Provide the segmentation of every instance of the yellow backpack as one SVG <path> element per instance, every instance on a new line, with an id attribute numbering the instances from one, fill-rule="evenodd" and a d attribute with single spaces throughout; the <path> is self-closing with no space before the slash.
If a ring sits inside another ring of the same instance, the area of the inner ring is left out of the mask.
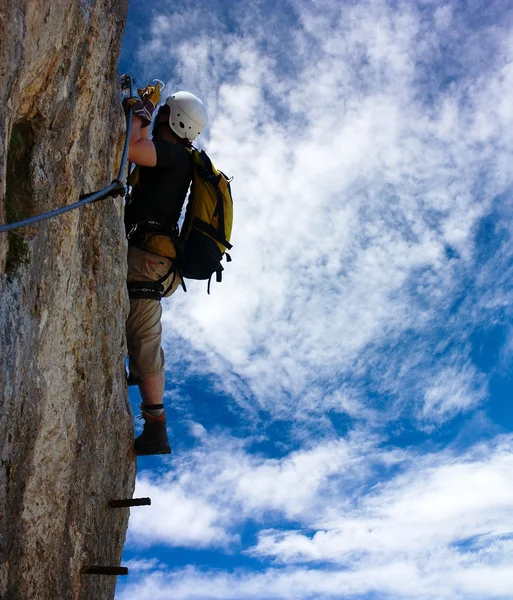
<path id="1" fill-rule="evenodd" d="M 215 272 L 217 281 L 221 281 L 223 268 L 221 264 L 224 255 L 228 263 L 232 259 L 226 251 L 232 248 L 230 242 L 233 220 L 233 202 L 230 185 L 230 181 L 225 174 L 215 168 L 210 159 L 204 151 L 192 147 L 187 149 L 191 154 L 194 166 L 192 183 L 184 221 L 178 241 L 178 254 L 181 277 L 208 281 L 208 293 L 210 293 L 210 279 Z"/>

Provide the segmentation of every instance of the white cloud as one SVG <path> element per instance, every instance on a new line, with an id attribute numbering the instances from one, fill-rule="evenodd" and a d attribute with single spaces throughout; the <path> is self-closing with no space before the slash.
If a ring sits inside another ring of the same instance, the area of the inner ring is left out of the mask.
<path id="1" fill-rule="evenodd" d="M 315 535 L 285 530 L 263 531 L 253 553 L 263 556 L 274 556 L 287 563 L 322 559 L 345 563 L 361 552 L 378 556 L 394 556 L 398 553 L 421 554 L 428 548 L 449 546 L 459 540 L 476 536 L 499 536 L 513 532 L 513 487 L 510 482 L 513 463 L 510 440 L 476 447 L 459 456 L 449 451 L 427 454 L 379 448 L 376 440 L 366 440 L 362 437 L 323 443 L 309 450 L 296 451 L 280 459 L 266 459 L 246 452 L 240 442 L 217 436 L 203 437 L 204 447 L 195 449 L 175 460 L 174 470 L 150 480 L 144 476 L 138 479 L 136 495 L 151 496 L 154 509 L 151 513 L 133 512 L 130 525 L 131 536 L 139 542 L 154 540 L 172 545 L 182 544 L 196 547 L 221 546 L 238 542 L 232 533 L 248 518 L 258 523 L 266 523 L 273 512 L 275 522 L 299 522 Z M 381 483 L 377 484 L 377 473 L 381 473 Z"/>
<path id="2" fill-rule="evenodd" d="M 157 542 L 166 543 L 172 546 L 191 546 L 195 547 L 220 546 L 226 546 L 232 539 L 224 530 L 216 525 L 220 510 L 204 501 L 201 497 L 189 495 L 175 482 L 164 483 L 160 481 L 156 483 L 142 475 L 137 481 L 135 495 L 142 497 L 150 497 L 152 501 L 151 515 L 146 511 L 133 511 L 130 518 L 129 541 L 137 542 L 137 546 L 144 546 Z"/>
<path id="3" fill-rule="evenodd" d="M 493 598 L 503 593 L 512 582 L 513 530 L 512 439 L 507 437 L 489 444 L 479 444 L 460 456 L 448 450 L 436 453 L 399 452 L 361 445 L 328 444 L 312 450 L 294 453 L 280 461 L 260 460 L 253 456 L 233 453 L 214 453 L 210 467 L 202 468 L 207 456 L 196 451 L 184 458 L 173 477 L 176 489 L 194 506 L 202 505 L 207 514 L 223 514 L 224 539 L 248 517 L 258 523 L 270 523 L 269 514 L 280 510 L 283 517 L 301 525 L 301 530 L 286 529 L 279 518 L 274 519 L 279 528 L 261 530 L 257 543 L 249 552 L 266 563 L 271 559 L 277 566 L 258 573 L 243 572 L 219 574 L 188 569 L 145 577 L 141 586 L 131 585 L 130 594 L 148 594 L 151 589 L 154 598 L 168 598 L 170 588 L 175 598 L 289 598 L 334 597 L 378 591 L 386 597 L 415 599 L 450 598 Z M 180 506 L 158 504 L 158 510 L 145 517 L 146 528 L 150 530 L 155 522 L 164 531 Z M 389 475 L 378 482 L 375 475 L 385 469 Z M 210 538 L 209 547 L 216 547 L 217 539 Z M 183 515 L 190 527 L 192 515 Z M 169 483 L 161 482 L 160 488 L 169 488 Z M 327 562 L 333 565 L 327 572 L 324 566 Z M 156 493 L 145 487 L 144 493 Z M 133 597 L 127 592 L 121 599 Z M 155 541 L 165 541 L 161 535 Z"/>
<path id="4" fill-rule="evenodd" d="M 443 599 L 452 600 L 482 600 L 486 598 L 507 598 L 513 584 L 512 563 L 508 562 L 502 565 L 473 569 L 468 566 L 457 569 L 453 572 L 449 569 L 437 576 L 430 576 L 398 559 L 390 564 L 357 570 L 332 570 L 328 572 L 307 568 L 269 569 L 259 574 L 241 571 L 232 574 L 215 572 L 204 572 L 191 568 L 146 577 L 132 587 L 119 595 L 119 600 L 240 600 L 257 598 L 273 600 L 288 600 L 341 598 L 354 597 L 363 599 L 376 592 L 380 598 L 403 598 L 423 600 Z"/>
<path id="5" fill-rule="evenodd" d="M 152 512 L 134 511 L 130 521 L 130 540 L 145 543 L 157 540 L 171 545 L 204 546 L 224 546 L 237 540 L 231 532 L 245 518 L 260 520 L 272 510 L 282 518 L 295 519 L 308 512 L 317 504 L 319 491 L 327 485 L 330 477 L 342 471 L 360 472 L 360 478 L 367 471 L 360 453 L 369 443 L 362 440 L 349 444 L 343 440 L 322 444 L 312 449 L 295 452 L 279 460 L 267 459 L 248 453 L 239 441 L 221 436 L 212 436 L 202 433 L 203 445 L 174 460 L 174 470 L 151 478 L 143 473 L 137 480 L 135 496 L 152 497 Z"/>
<path id="6" fill-rule="evenodd" d="M 427 387 L 424 398 L 424 404 L 422 408 L 422 417 L 435 423 L 443 421 L 449 415 L 461 412 L 467 412 L 472 409 L 486 397 L 486 388 L 483 375 L 478 373 L 472 364 L 459 364 L 457 368 L 451 367 L 441 368 L 440 372 L 436 374 L 430 386 Z"/>
<path id="7" fill-rule="evenodd" d="M 254 518 L 269 511 L 280 511 L 287 519 L 294 520 L 311 511 L 318 501 L 318 496 L 325 487 L 330 477 L 339 474 L 345 470 L 355 471 L 355 463 L 362 467 L 362 461 L 354 455 L 354 449 L 343 440 L 318 446 L 312 450 L 294 453 L 281 460 L 252 461 L 251 467 L 246 466 L 235 478 L 235 498 L 241 503 L 245 514 Z"/>
<path id="8" fill-rule="evenodd" d="M 316 528 L 320 530 L 310 536 L 298 531 L 263 531 L 253 552 L 260 556 L 273 556 L 288 564 L 297 562 L 330 561 L 346 565 L 389 562 L 392 557 L 402 557 L 420 565 L 431 562 L 433 553 L 449 554 L 460 561 L 459 551 L 451 548 L 462 540 L 483 537 L 482 548 L 486 548 L 491 541 L 513 534 L 513 486 L 510 481 L 513 464 L 510 441 L 496 447 L 482 446 L 463 456 L 453 459 L 448 452 L 437 455 L 409 456 L 406 470 L 362 496 L 353 508 L 343 512 L 326 510 L 325 515 L 318 514 L 315 519 Z M 312 521 L 306 525 L 312 529 Z"/>
<path id="9" fill-rule="evenodd" d="M 196 351 L 223 355 L 222 363 L 214 359 L 203 364 L 233 384 L 233 374 L 245 381 L 261 405 L 278 416 L 312 407 L 304 399 L 323 410 L 322 396 L 334 373 L 350 374 L 356 359 L 371 346 L 379 353 L 392 334 L 397 339 L 407 331 L 428 337 L 460 289 L 461 275 L 474 264 L 474 228 L 494 197 L 512 178 L 505 171 L 491 172 L 489 166 L 507 163 L 513 140 L 502 134 L 511 123 L 511 112 L 503 101 L 511 87 L 511 57 L 503 53 L 481 73 L 459 74 L 454 84 L 438 91 L 431 107 L 424 96 L 430 77 L 429 60 L 439 56 L 452 12 L 449 6 L 437 8 L 432 18 L 438 27 L 431 29 L 430 17 L 405 4 L 398 12 L 382 1 L 350 6 L 327 5 L 325 16 L 309 4 L 296 4 L 303 28 L 296 30 L 290 44 L 303 50 L 299 58 L 289 57 L 284 70 L 264 47 L 257 25 L 241 36 L 228 34 L 215 42 L 201 36 L 177 47 L 176 54 L 182 83 L 204 91 L 213 108 L 207 148 L 221 168 L 234 176 L 235 218 L 233 261 L 226 270 L 225 281 L 206 299 L 202 285 L 194 285 L 187 296 L 177 294 L 165 307 L 171 325 Z M 440 404 L 432 382 L 438 377 L 428 341 L 421 371 L 414 377 L 425 387 L 426 409 L 442 421 L 475 404 L 475 395 L 455 396 Z M 267 45 L 278 48 L 281 37 L 273 22 L 265 32 Z M 399 347 L 389 358 L 392 369 L 396 359 L 406 365 Z M 463 348 L 459 362 L 465 364 L 467 351 Z M 447 247 L 460 258 L 451 261 Z M 298 399 L 291 407 L 288 399 L 291 394 Z M 363 372 L 367 383 L 373 372 Z"/>
<path id="10" fill-rule="evenodd" d="M 508 24 L 470 26 L 452 4 L 389 3 L 379 0 L 354 3 L 297 1 L 278 5 L 263 21 L 260 3 L 249 3 L 231 13 L 241 29 L 215 36 L 218 16 L 195 12 L 154 20 L 150 43 L 159 61 L 170 60 L 174 68 L 162 75 L 172 88 L 190 89 L 205 98 L 212 121 L 202 142 L 217 165 L 234 178 L 235 216 L 233 262 L 227 266 L 223 283 L 206 296 L 204 282 L 190 282 L 188 294 L 179 293 L 163 304 L 167 365 L 174 387 L 167 400 L 186 418 L 195 448 L 173 457 L 169 473 L 139 478 L 138 493 L 152 496 L 157 511 L 132 513 L 130 544 L 155 542 L 231 552 L 238 548 L 240 527 L 248 522 L 262 529 L 250 553 L 262 561 L 262 571 L 213 572 L 190 568 L 149 575 L 122 591 L 120 600 L 220 598 L 316 599 L 376 596 L 393 600 L 484 600 L 507 597 L 513 587 L 511 441 L 507 438 L 465 450 L 428 448 L 398 450 L 386 447 L 381 425 L 412 416 L 411 426 L 428 432 L 485 404 L 489 377 L 473 360 L 471 334 L 511 321 L 511 202 L 513 134 L 513 55 Z M 213 432 L 183 399 L 183 385 L 194 373 L 235 403 L 254 437 L 243 442 Z M 286 419 L 302 448 L 275 460 L 251 453 L 251 442 L 269 435 L 260 410 L 270 419 Z M 502 243 L 486 258 L 475 234 L 483 217 L 497 211 Z M 343 413 L 351 418 L 347 439 L 340 439 L 327 413 Z M 512 345 L 509 340 L 501 351 L 505 370 Z M 293 30 L 281 10 L 289 10 L 298 20 Z"/>
<path id="11" fill-rule="evenodd" d="M 158 569 L 163 566 L 159 559 L 155 558 L 148 559 L 144 558 L 135 558 L 124 562 L 123 566 L 127 568 L 132 572 L 134 571 L 138 572 L 143 571 L 154 571 Z"/>

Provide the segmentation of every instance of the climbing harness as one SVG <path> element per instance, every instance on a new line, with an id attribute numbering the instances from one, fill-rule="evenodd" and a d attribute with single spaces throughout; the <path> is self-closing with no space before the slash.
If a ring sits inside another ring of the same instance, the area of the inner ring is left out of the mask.
<path id="1" fill-rule="evenodd" d="M 156 300 L 160 302 L 164 295 L 164 286 L 159 281 L 155 282 L 128 282 L 127 285 L 128 293 L 130 300 L 141 299 L 147 299 Z"/>
<path id="2" fill-rule="evenodd" d="M 129 106 L 127 113 L 127 118 L 126 135 L 120 167 L 118 175 L 108 186 L 96 192 L 83 195 L 80 196 L 78 201 L 70 205 L 17 222 L 0 225 L 0 233 L 8 232 L 15 229 L 31 225 L 38 222 L 52 218 L 78 208 L 83 205 L 101 200 L 110 197 L 115 197 L 121 195 L 125 195 L 127 190 L 123 182 L 123 178 L 128 158 L 129 142 L 132 125 L 132 115 L 133 109 Z M 123 95 L 125 96 L 125 89 L 132 97 L 132 91 L 135 80 L 129 75 L 122 75 L 121 82 Z"/>
<path id="3" fill-rule="evenodd" d="M 164 276 L 154 282 L 127 282 L 129 299 L 152 299 L 160 301 L 173 287 L 178 276 L 185 292 L 186 290 L 179 265 L 178 254 L 178 226 L 170 227 L 151 216 L 144 220 L 133 225 L 127 235 L 128 245 L 137 247 L 145 251 L 167 258 L 170 262 L 170 267 Z M 168 287 L 164 289 L 164 283 L 171 277 Z"/>

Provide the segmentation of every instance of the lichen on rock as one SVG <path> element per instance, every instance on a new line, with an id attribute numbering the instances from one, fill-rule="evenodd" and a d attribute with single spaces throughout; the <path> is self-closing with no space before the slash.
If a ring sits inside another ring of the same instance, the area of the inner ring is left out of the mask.
<path id="1" fill-rule="evenodd" d="M 115 578 L 82 574 L 89 564 L 119 565 L 128 521 L 128 509 L 108 509 L 110 499 L 132 497 L 135 475 L 132 415 L 128 404 L 124 371 L 125 344 L 124 327 L 128 302 L 125 287 L 126 251 L 122 220 L 122 200 L 110 198 L 8 235 L 0 232 L 0 598 L 7 600 L 113 599 Z M 124 135 L 124 121 L 119 101 L 117 65 L 128 0 L 3 0 L 0 11 L 0 224 L 70 204 L 82 194 L 106 187 L 117 174 Z"/>

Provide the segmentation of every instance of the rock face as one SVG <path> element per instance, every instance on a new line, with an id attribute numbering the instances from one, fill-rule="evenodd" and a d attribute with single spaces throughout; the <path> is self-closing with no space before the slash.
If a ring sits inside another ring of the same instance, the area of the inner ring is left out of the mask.
<path id="1" fill-rule="evenodd" d="M 135 475 L 132 414 L 128 405 L 123 365 L 125 354 L 124 325 L 128 303 L 125 288 L 126 249 L 122 224 L 122 201 L 118 197 L 91 204 L 59 217 L 9 234 L 0 233 L 0 598 L 7 600 L 97 600 L 114 598 L 115 577 L 82 574 L 89 564 L 119 566 L 128 522 L 128 509 L 108 509 L 110 499 L 132 497 Z M 81 194 L 105 188 L 117 175 L 124 136 L 124 119 L 119 103 L 117 65 L 128 0 L 2 0 L 0 7 L 0 223 L 14 221 L 75 202 Z"/>

